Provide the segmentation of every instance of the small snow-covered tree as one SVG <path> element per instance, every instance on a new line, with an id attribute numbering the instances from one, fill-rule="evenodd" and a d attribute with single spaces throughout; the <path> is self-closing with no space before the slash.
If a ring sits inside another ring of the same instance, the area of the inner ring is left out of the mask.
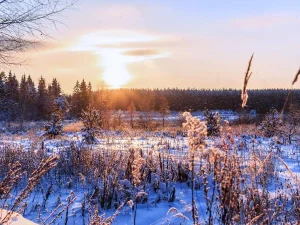
<path id="1" fill-rule="evenodd" d="M 84 126 L 82 129 L 84 141 L 89 144 L 91 144 L 97 142 L 96 135 L 99 133 L 100 129 L 101 118 L 99 112 L 95 109 L 90 106 L 84 111 L 84 109 L 81 114 L 81 121 L 82 121 Z"/>
<path id="2" fill-rule="evenodd" d="M 279 134 L 280 132 L 280 127 L 282 127 L 283 123 L 281 118 L 280 115 L 276 109 L 271 109 L 269 113 L 266 115 L 264 119 L 261 123 L 259 128 L 262 133 L 265 137 L 272 137 Z"/>
<path id="3" fill-rule="evenodd" d="M 44 124 L 44 128 L 45 132 L 44 135 L 48 136 L 49 138 L 53 138 L 57 136 L 62 134 L 63 128 L 63 126 L 61 118 L 62 118 L 60 113 L 58 112 L 54 112 L 51 116 L 51 121 L 48 121 L 50 122 Z"/>
<path id="4" fill-rule="evenodd" d="M 70 104 L 69 103 L 65 97 L 66 96 L 60 95 L 58 97 L 54 99 L 54 103 L 57 109 L 62 112 L 63 116 L 64 115 L 68 112 L 70 108 Z"/>
<path id="5" fill-rule="evenodd" d="M 220 122 L 220 116 L 218 112 L 213 112 L 209 110 L 205 110 L 204 115 L 206 120 L 207 132 L 207 136 L 220 136 L 221 129 Z"/>

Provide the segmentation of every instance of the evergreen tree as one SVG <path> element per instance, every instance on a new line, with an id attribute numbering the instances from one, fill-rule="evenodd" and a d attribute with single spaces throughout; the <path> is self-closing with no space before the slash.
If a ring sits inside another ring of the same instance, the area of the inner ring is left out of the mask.
<path id="1" fill-rule="evenodd" d="M 5 96 L 6 106 L 7 120 L 9 121 L 13 121 L 17 118 L 19 98 L 19 84 L 17 79 L 15 75 L 12 75 L 11 71 L 10 71 L 5 83 Z"/>
<path id="2" fill-rule="evenodd" d="M 15 75 L 12 75 L 11 71 L 10 71 L 8 76 L 6 80 L 5 87 L 6 85 L 6 97 L 11 101 L 18 102 L 19 94 L 19 89 L 18 91 L 19 85 L 19 83 Z"/>
<path id="3" fill-rule="evenodd" d="M 50 138 L 54 138 L 59 135 L 62 135 L 63 127 L 62 121 L 61 118 L 62 118 L 60 112 L 53 112 L 51 116 L 51 121 L 47 123 L 44 124 L 45 133 L 44 135 L 48 136 Z"/>
<path id="4" fill-rule="evenodd" d="M 55 106 L 56 110 L 60 112 L 62 116 L 63 117 L 67 116 L 66 115 L 69 111 L 70 107 L 69 103 L 64 95 L 61 95 L 54 100 L 55 104 Z"/>
<path id="5" fill-rule="evenodd" d="M 89 82 L 88 85 L 87 89 L 88 95 L 88 100 L 89 104 L 93 104 L 93 95 L 91 82 Z"/>
<path id="6" fill-rule="evenodd" d="M 206 120 L 207 132 L 207 136 L 220 136 L 221 129 L 220 122 L 220 116 L 218 112 L 213 112 L 209 110 L 206 109 L 204 113 L 204 115 Z"/>
<path id="7" fill-rule="evenodd" d="M 50 114 L 51 114 L 59 110 L 58 107 L 57 103 L 57 99 L 61 96 L 61 90 L 60 85 L 56 78 L 53 78 L 53 79 L 50 85 L 48 85 L 48 109 Z"/>
<path id="8" fill-rule="evenodd" d="M 27 79 L 27 84 L 26 82 L 28 94 L 27 99 L 27 108 L 30 110 L 27 110 L 27 118 L 31 120 L 35 120 L 36 118 L 37 112 L 36 108 L 37 100 L 37 93 L 34 82 L 33 81 L 30 75 L 29 75 Z"/>
<path id="9" fill-rule="evenodd" d="M 97 110 L 89 106 L 87 109 L 82 111 L 81 118 L 80 118 L 84 125 L 84 126 L 82 129 L 84 141 L 89 144 L 95 143 L 97 142 L 96 135 L 100 132 L 100 128 L 101 118 Z"/>
<path id="10" fill-rule="evenodd" d="M 0 120 L 6 120 L 7 116 L 6 112 L 7 106 L 7 104 L 5 92 L 5 88 L 6 74 L 3 72 L 1 72 L 0 75 L 0 107 L 1 105 L 0 110 Z"/>
<path id="11" fill-rule="evenodd" d="M 38 87 L 37 100 L 37 119 L 39 119 L 40 120 L 49 118 L 49 101 L 48 94 L 47 92 L 45 79 L 42 76 L 39 81 Z"/>
<path id="12" fill-rule="evenodd" d="M 80 115 L 81 110 L 80 109 L 80 86 L 79 81 L 77 81 L 73 89 L 73 92 L 71 100 L 71 112 L 74 116 L 79 117 Z"/>
<path id="13" fill-rule="evenodd" d="M 61 88 L 59 83 L 56 78 L 53 78 L 52 82 L 48 87 L 48 92 L 50 96 L 54 99 L 60 96 L 61 92 Z"/>
<path id="14" fill-rule="evenodd" d="M 29 92 L 27 83 L 25 73 L 21 78 L 20 87 L 19 104 L 19 115 L 21 123 L 21 128 L 23 127 L 23 123 L 25 119 L 27 119 L 28 100 Z"/>
<path id="15" fill-rule="evenodd" d="M 86 110 L 89 104 L 89 99 L 88 88 L 86 84 L 85 80 L 82 80 L 81 84 L 80 85 L 80 102 L 79 106 L 80 110 Z"/>
<path id="16" fill-rule="evenodd" d="M 21 81 L 19 91 L 19 116 L 21 123 L 21 127 L 22 127 L 24 120 L 36 120 L 37 109 L 36 100 L 36 95 L 37 95 L 34 83 L 29 74 L 27 80 L 25 75 L 21 76 Z"/>

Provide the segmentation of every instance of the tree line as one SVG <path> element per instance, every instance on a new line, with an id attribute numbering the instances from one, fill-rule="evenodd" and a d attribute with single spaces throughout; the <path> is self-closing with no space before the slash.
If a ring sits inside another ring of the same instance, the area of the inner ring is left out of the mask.
<path id="1" fill-rule="evenodd" d="M 66 115 L 70 118 L 79 118 L 83 109 L 85 111 L 90 104 L 100 112 L 104 112 L 108 110 L 119 110 L 131 112 L 136 111 L 152 112 L 156 111 L 166 115 L 168 110 L 177 111 L 195 111 L 208 109 L 213 110 L 232 110 L 237 112 L 254 110 L 258 113 L 266 113 L 273 108 L 281 111 L 289 91 L 288 89 L 280 89 L 248 90 L 249 98 L 246 109 L 241 109 L 241 90 L 233 89 L 180 89 L 176 88 L 162 89 L 104 89 L 92 90 L 92 84 L 85 81 L 76 81 L 72 94 L 64 94 L 60 84 L 55 77 L 49 84 L 43 77 L 40 76 L 37 87 L 29 74 L 29 76 L 23 75 L 19 81 L 16 76 L 11 71 L 7 74 L 1 71 L 0 76 L 0 121 L 13 121 L 18 120 L 22 121 L 33 120 L 48 120 L 55 111 L 60 107 L 58 99 L 62 97 L 66 100 L 68 111 Z M 296 89 L 291 92 L 288 105 L 291 101 L 294 104 L 299 105 L 300 101 L 300 90 Z"/>
<path id="2" fill-rule="evenodd" d="M 289 90 L 287 89 L 266 89 L 248 90 L 249 99 L 247 103 L 246 109 L 242 109 L 241 104 L 241 90 L 235 89 L 186 89 L 170 88 L 166 89 L 108 89 L 103 91 L 109 101 L 113 106 L 114 109 L 120 109 L 125 110 L 132 100 L 138 110 L 143 111 L 144 105 L 150 102 L 154 110 L 158 111 L 161 104 L 160 98 L 164 97 L 167 101 L 171 111 L 196 111 L 208 109 L 213 110 L 231 110 L 239 112 L 245 111 L 256 110 L 257 113 L 261 113 L 263 114 L 268 112 L 273 108 L 281 110 L 287 97 Z M 288 101 L 288 105 L 292 102 L 299 105 L 300 101 L 300 89 L 291 90 L 291 96 Z"/>

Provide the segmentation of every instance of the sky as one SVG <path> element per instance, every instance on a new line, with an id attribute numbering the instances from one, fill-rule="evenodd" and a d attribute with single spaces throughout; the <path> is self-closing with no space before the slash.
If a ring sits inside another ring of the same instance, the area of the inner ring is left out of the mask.
<path id="1" fill-rule="evenodd" d="M 264 88 L 289 88 L 294 76 L 300 65 L 300 1 L 256 0 L 250 1 L 230 0 L 226 1 L 182 0 L 141 0 L 137 1 L 123 0 L 79 0 L 73 8 L 65 12 L 63 16 L 58 18 L 64 24 L 59 24 L 56 29 L 49 29 L 52 39 L 47 39 L 42 46 L 23 53 L 20 57 L 27 59 L 27 65 L 11 69 L 19 77 L 23 74 L 29 74 L 37 81 L 41 75 L 49 82 L 55 77 L 59 80 L 66 94 L 71 92 L 77 80 L 84 79 L 91 82 L 94 89 L 105 87 L 114 88 L 167 88 L 171 87 L 186 88 L 242 88 L 244 76 L 250 56 L 254 53 L 252 70 L 253 74 L 248 85 L 249 89 Z M 294 87 L 300 88 L 299 81 Z"/>

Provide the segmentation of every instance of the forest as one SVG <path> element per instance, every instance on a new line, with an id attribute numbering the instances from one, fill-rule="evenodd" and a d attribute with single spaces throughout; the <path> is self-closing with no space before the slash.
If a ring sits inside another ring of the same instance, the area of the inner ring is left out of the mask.
<path id="1" fill-rule="evenodd" d="M 212 90 L 204 89 L 180 89 L 176 88 L 162 89 L 104 89 L 93 90 L 91 83 L 84 80 L 75 82 L 73 93 L 65 93 L 62 88 L 58 80 L 55 77 L 49 84 L 42 76 L 38 81 L 37 86 L 30 76 L 23 75 L 20 80 L 10 71 L 7 75 L 4 71 L 0 73 L 0 121 L 25 121 L 48 120 L 57 109 L 58 100 L 63 101 L 66 113 L 66 118 L 79 118 L 82 111 L 87 109 L 90 103 L 96 109 L 100 111 L 107 110 L 120 110 L 125 111 L 133 107 L 138 111 L 146 112 L 153 111 L 159 112 L 162 106 L 168 107 L 170 111 L 175 111 L 180 112 L 189 111 L 220 110 L 232 110 L 239 113 L 244 112 L 248 113 L 252 110 L 260 114 L 266 114 L 272 109 L 281 110 L 289 93 L 289 89 L 266 89 L 248 90 L 250 98 L 247 103 L 247 107 L 242 109 L 240 101 L 241 95 L 241 90 L 233 89 Z M 300 102 L 300 89 L 293 89 L 287 103 L 299 106 Z"/>

